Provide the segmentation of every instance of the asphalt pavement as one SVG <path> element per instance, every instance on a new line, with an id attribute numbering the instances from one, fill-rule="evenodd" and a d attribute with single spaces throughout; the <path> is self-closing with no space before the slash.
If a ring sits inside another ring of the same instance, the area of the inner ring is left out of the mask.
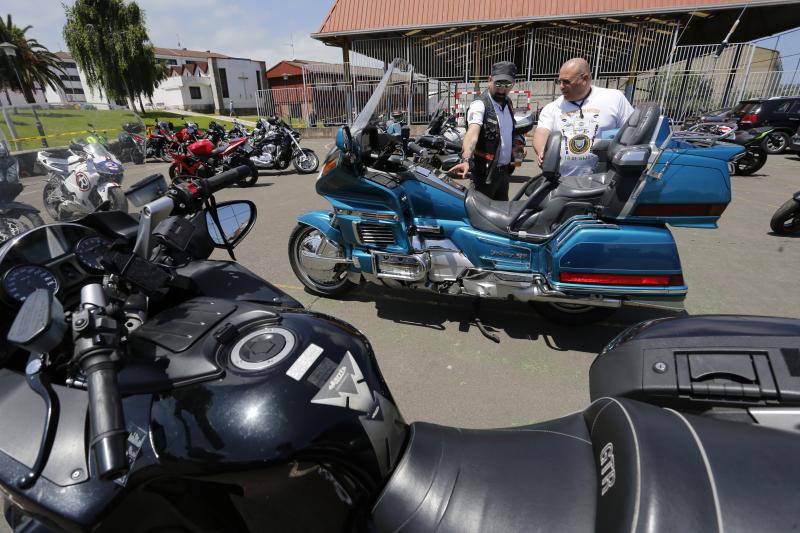
<path id="1" fill-rule="evenodd" d="M 595 355 L 624 328 L 641 320 L 668 314 L 640 309 L 623 309 L 602 323 L 584 327 L 569 327 L 553 324 L 535 313 L 528 304 L 484 301 L 477 312 L 483 323 L 500 337 L 499 345 L 484 337 L 471 322 L 476 313 L 471 299 L 394 291 L 366 285 L 343 300 L 319 298 L 305 292 L 289 267 L 287 241 L 299 213 L 330 207 L 314 190 L 316 175 L 298 175 L 291 169 L 281 172 L 262 171 L 258 184 L 248 189 L 232 188 L 217 194 L 219 201 L 241 198 L 254 201 L 259 209 L 256 225 L 235 252 L 240 263 L 277 285 L 311 309 L 339 317 L 361 330 L 371 340 L 384 376 L 405 419 L 474 428 L 500 427 L 532 423 L 577 411 L 589 403 L 588 370 Z M 800 317 L 800 283 L 796 272 L 800 263 L 800 239 L 770 235 L 769 221 L 774 211 L 800 188 L 800 158 L 793 155 L 771 156 L 761 172 L 749 177 L 732 176 L 733 200 L 720 221 L 718 230 L 673 228 L 689 290 L 685 309 L 691 315 L 713 313 Z M 140 166 L 126 165 L 125 187 L 152 173 L 166 173 L 167 163 L 148 163 Z M 24 178 L 25 189 L 18 199 L 42 208 L 43 176 Z M 332 140 L 310 140 L 303 142 L 323 159 Z M 526 160 L 516 181 L 535 174 L 536 165 Z M 225 259 L 224 251 L 214 257 Z"/>

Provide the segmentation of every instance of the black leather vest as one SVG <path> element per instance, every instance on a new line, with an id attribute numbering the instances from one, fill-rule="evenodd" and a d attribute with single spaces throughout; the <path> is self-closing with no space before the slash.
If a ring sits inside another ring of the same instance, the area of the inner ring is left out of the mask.
<path id="1" fill-rule="evenodd" d="M 501 134 L 499 122 L 492 98 L 487 89 L 474 100 L 482 100 L 485 108 L 483 122 L 473 155 L 475 159 L 474 172 L 482 176 L 486 176 L 486 181 L 491 182 L 491 175 L 497 163 L 501 147 Z M 506 96 L 506 102 L 512 118 L 512 132 L 515 125 L 514 112 L 510 99 Z"/>

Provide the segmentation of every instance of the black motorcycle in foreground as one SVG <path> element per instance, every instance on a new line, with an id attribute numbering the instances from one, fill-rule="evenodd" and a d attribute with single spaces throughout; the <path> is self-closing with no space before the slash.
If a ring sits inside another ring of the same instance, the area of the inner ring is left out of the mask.
<path id="1" fill-rule="evenodd" d="M 278 117 L 271 116 L 267 119 L 260 117 L 251 135 L 251 140 L 255 149 L 250 159 L 259 169 L 269 169 L 282 170 L 287 168 L 291 162 L 298 173 L 305 174 L 316 172 L 319 165 L 319 159 L 313 150 L 301 147 L 299 143 L 302 137 L 301 133 L 290 126 Z"/>
<path id="2" fill-rule="evenodd" d="M 250 171 L 243 166 L 207 179 L 177 180 L 168 188 L 159 175 L 134 187 L 128 198 L 138 206 L 147 199 L 138 220 L 119 212 L 94 213 L 74 223 L 50 224 L 12 239 L 0 249 L 3 329 L 0 376 L 0 489 L 8 498 L 7 518 L 16 531 L 193 531 L 438 531 L 442 532 L 527 531 L 790 531 L 800 520 L 795 495 L 800 475 L 797 429 L 800 395 L 800 320 L 721 316 L 656 320 L 635 325 L 613 340 L 593 364 L 590 375 L 592 403 L 586 410 L 555 420 L 518 428 L 467 430 L 422 423 L 406 425 L 381 374 L 369 341 L 355 328 L 335 318 L 303 309 L 298 302 L 235 262 L 207 260 L 215 245 L 232 251 L 253 225 L 255 205 L 245 201 L 214 204 L 213 192 L 241 181 Z"/>
<path id="3" fill-rule="evenodd" d="M 5 241 L 34 227 L 44 224 L 38 209 L 25 203 L 14 201 L 25 188 L 19 180 L 19 163 L 15 157 L 10 155 L 6 146 L 0 141 L 0 243 Z"/>
<path id="4" fill-rule="evenodd" d="M 793 197 L 785 202 L 773 215 L 770 222 L 770 226 L 773 232 L 780 235 L 790 235 L 800 233 L 800 191 L 794 193 Z"/>

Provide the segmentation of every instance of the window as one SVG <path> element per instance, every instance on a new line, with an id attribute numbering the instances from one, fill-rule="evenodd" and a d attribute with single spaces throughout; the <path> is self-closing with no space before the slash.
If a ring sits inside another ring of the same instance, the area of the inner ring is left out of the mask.
<path id="1" fill-rule="evenodd" d="M 785 101 L 787 102 L 783 102 L 775 109 L 774 113 L 780 113 L 782 114 L 787 113 L 789 108 L 792 103 L 792 101 Z"/>
<path id="2" fill-rule="evenodd" d="M 61 80 L 68 81 L 80 81 L 80 77 L 76 75 L 63 75 L 63 74 L 59 76 Z"/>
<path id="3" fill-rule="evenodd" d="M 63 68 L 76 68 L 76 63 L 70 62 L 61 62 L 60 65 Z"/>
<path id="4" fill-rule="evenodd" d="M 262 85 L 260 72 L 258 71 L 256 71 L 257 90 L 262 90 Z"/>
<path id="5" fill-rule="evenodd" d="M 76 88 L 72 89 L 73 94 L 79 94 L 83 95 L 84 93 L 83 89 L 81 88 Z"/>
<path id="6" fill-rule="evenodd" d="M 794 100 L 792 105 L 788 112 L 791 114 L 796 114 L 800 113 L 800 100 Z"/>
<path id="7" fill-rule="evenodd" d="M 160 58 L 156 60 L 162 64 L 169 65 L 177 65 L 177 60 L 175 59 L 164 59 Z"/>
<path id="8" fill-rule="evenodd" d="M 201 94 L 201 90 L 200 87 L 190 86 L 192 87 L 189 87 L 191 99 L 196 100 L 198 100 L 202 98 Z"/>
<path id="9" fill-rule="evenodd" d="M 222 91 L 223 98 L 228 98 L 229 96 L 228 81 L 227 83 L 226 68 L 219 68 L 219 74 Z"/>

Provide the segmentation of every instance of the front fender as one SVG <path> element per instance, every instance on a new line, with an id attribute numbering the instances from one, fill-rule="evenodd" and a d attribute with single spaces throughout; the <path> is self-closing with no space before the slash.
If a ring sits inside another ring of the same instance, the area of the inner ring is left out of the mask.
<path id="1" fill-rule="evenodd" d="M 319 210 L 305 213 L 297 217 L 298 222 L 314 227 L 324 234 L 327 238 L 344 246 L 345 242 L 340 231 L 330 225 L 333 214 L 329 211 Z"/>
<path id="2" fill-rule="evenodd" d="M 0 214 L 5 215 L 17 211 L 22 212 L 39 213 L 40 211 L 36 208 L 30 205 L 18 202 L 8 202 L 6 203 L 0 204 Z"/>

